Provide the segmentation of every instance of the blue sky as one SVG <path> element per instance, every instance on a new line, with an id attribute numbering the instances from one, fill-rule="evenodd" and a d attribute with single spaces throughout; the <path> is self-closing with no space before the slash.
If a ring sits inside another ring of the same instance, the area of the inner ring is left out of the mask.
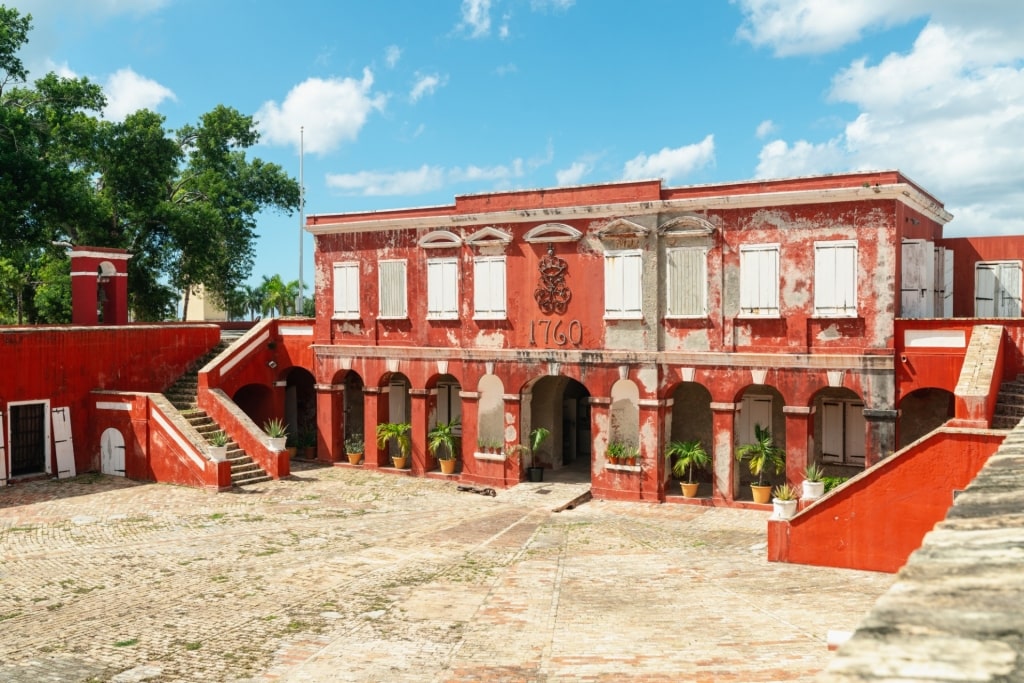
<path id="1" fill-rule="evenodd" d="M 1008 0 L 702 0 L 693 3 L 676 0 L 413 0 L 260 2 L 233 0 L 0 0 L 35 18 L 29 44 L 21 56 L 35 78 L 50 70 L 89 78 L 105 87 L 110 120 L 142 107 L 159 111 L 175 129 L 222 103 L 257 117 L 263 140 L 250 154 L 280 164 L 298 178 L 300 128 L 304 129 L 304 172 L 307 215 L 452 203 L 456 194 L 661 177 L 671 186 L 897 167 L 938 197 L 955 216 L 946 235 L 1024 233 L 1024 3 Z M 262 215 L 253 282 L 272 272 L 294 280 L 298 274 L 299 217 Z M 312 283 L 312 237 L 306 234 L 303 274 Z"/>

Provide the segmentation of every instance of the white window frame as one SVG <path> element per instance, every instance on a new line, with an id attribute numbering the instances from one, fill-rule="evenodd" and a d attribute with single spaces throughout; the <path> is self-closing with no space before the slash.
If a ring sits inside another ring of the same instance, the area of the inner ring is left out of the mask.
<path id="1" fill-rule="evenodd" d="M 781 317 L 780 294 L 780 246 L 776 243 L 740 246 L 740 318 L 777 318 Z"/>
<path id="2" fill-rule="evenodd" d="M 605 307 L 604 320 L 637 320 L 643 317 L 642 305 L 643 301 L 643 251 L 638 249 L 612 250 L 605 252 L 605 288 Z"/>
<path id="3" fill-rule="evenodd" d="M 668 247 L 666 251 L 666 319 L 707 318 L 708 312 L 707 247 Z M 688 302 L 676 300 L 683 299 L 682 292 L 687 291 L 687 287 L 697 291 L 697 295 L 696 310 L 674 310 L 677 305 L 686 309 L 685 303 L 694 304 L 692 300 Z M 695 257 L 697 267 L 693 271 L 681 272 L 691 259 L 686 257 Z M 682 258 L 682 263 L 675 263 L 676 258 Z"/>
<path id="4" fill-rule="evenodd" d="M 360 319 L 359 262 L 335 262 L 333 266 L 333 281 L 332 285 L 333 307 L 332 319 L 351 320 Z"/>
<path id="5" fill-rule="evenodd" d="M 1021 317 L 1022 263 L 1018 260 L 1004 260 L 1002 261 L 979 261 L 975 263 L 975 317 Z M 993 283 L 993 292 L 980 292 L 981 274 L 984 270 L 992 273 Z M 979 301 L 991 301 L 992 312 L 980 310 Z M 983 294 L 990 294 L 986 298 Z"/>
<path id="6" fill-rule="evenodd" d="M 427 259 L 427 320 L 449 320 L 458 319 L 459 313 L 458 261 L 457 257 L 443 257 Z"/>
<path id="7" fill-rule="evenodd" d="M 408 319 L 408 291 L 407 262 L 403 259 L 395 259 L 391 260 L 381 260 L 378 264 L 378 277 L 379 319 L 386 320 L 390 319 L 397 320 Z M 394 310 L 384 310 L 392 303 L 396 306 Z M 389 276 L 399 281 L 388 280 Z"/>
<path id="8" fill-rule="evenodd" d="M 814 317 L 857 317 L 857 307 L 858 243 L 854 240 L 841 240 L 815 242 L 814 302 Z"/>
<path id="9" fill-rule="evenodd" d="M 474 319 L 487 320 L 505 320 L 507 316 L 507 271 L 506 256 L 477 256 L 473 258 L 474 268 Z"/>

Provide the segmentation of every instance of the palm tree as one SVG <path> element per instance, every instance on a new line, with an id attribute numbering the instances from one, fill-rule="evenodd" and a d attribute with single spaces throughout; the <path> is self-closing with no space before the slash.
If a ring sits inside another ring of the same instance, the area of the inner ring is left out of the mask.
<path id="1" fill-rule="evenodd" d="M 251 320 L 255 320 L 261 313 L 263 308 L 263 300 L 264 294 L 262 289 L 258 286 L 246 286 L 243 288 L 245 299 L 245 308 Z"/>
<path id="2" fill-rule="evenodd" d="M 273 314 L 280 316 L 285 314 L 287 303 L 287 295 L 286 286 L 280 275 L 276 274 L 272 276 L 263 276 L 260 288 L 263 294 L 262 307 L 261 313 L 265 316 L 269 316 Z"/>
<path id="3" fill-rule="evenodd" d="M 747 460 L 749 468 L 751 474 L 758 477 L 757 486 L 765 486 L 764 481 L 765 469 L 774 469 L 776 475 L 782 472 L 785 465 L 785 454 L 784 450 L 774 445 L 769 429 L 756 423 L 754 433 L 755 438 L 754 442 L 740 446 L 735 453 L 739 461 Z"/>

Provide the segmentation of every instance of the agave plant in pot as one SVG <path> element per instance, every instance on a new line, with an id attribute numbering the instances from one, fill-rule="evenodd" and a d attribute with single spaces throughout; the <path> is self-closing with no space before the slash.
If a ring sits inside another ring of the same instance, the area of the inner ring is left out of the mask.
<path id="1" fill-rule="evenodd" d="M 787 481 L 775 487 L 773 501 L 773 519 L 786 520 L 790 519 L 795 515 L 797 506 L 797 490 L 790 486 Z"/>
<path id="2" fill-rule="evenodd" d="M 277 451 L 281 451 L 285 450 L 287 439 L 287 428 L 282 420 L 277 418 L 267 420 L 264 424 L 264 430 L 269 438 L 269 444 L 271 449 Z"/>
<path id="3" fill-rule="evenodd" d="M 678 440 L 671 442 L 666 450 L 666 456 L 675 459 L 672 468 L 672 473 L 681 479 L 680 485 L 684 496 L 690 498 L 697 496 L 699 485 L 694 479 L 695 470 L 704 470 L 710 463 L 710 457 L 699 440 L 690 440 L 686 441 Z"/>
<path id="4" fill-rule="evenodd" d="M 767 483 L 765 477 L 769 470 L 773 470 L 776 475 L 780 474 L 785 466 L 785 451 L 775 445 L 769 429 L 755 423 L 754 436 L 754 442 L 742 445 L 736 450 L 736 458 L 740 461 L 747 461 L 750 473 L 757 478 L 756 483 L 751 483 L 754 503 L 769 503 L 771 498 L 771 484 Z"/>
<path id="5" fill-rule="evenodd" d="M 378 448 L 390 448 L 389 444 L 394 443 L 398 454 L 392 453 L 391 455 L 394 466 L 400 469 L 405 468 L 411 449 L 411 423 L 382 423 L 377 425 L 376 430 Z"/>
<path id="6" fill-rule="evenodd" d="M 815 500 L 819 498 L 824 494 L 825 484 L 823 480 L 824 473 L 821 467 L 817 463 L 811 462 L 805 469 L 804 475 L 805 479 L 802 486 L 802 498 L 809 500 Z"/>
<path id="7" fill-rule="evenodd" d="M 458 418 L 447 422 L 440 422 L 427 433 L 427 445 L 429 453 L 438 459 L 443 474 L 453 474 L 456 467 L 458 454 L 461 449 L 461 438 L 458 433 L 460 424 Z"/>
<path id="8" fill-rule="evenodd" d="M 346 455 L 350 464 L 358 464 L 363 457 L 365 446 L 364 439 L 361 433 L 355 432 L 346 437 L 345 444 Z"/>

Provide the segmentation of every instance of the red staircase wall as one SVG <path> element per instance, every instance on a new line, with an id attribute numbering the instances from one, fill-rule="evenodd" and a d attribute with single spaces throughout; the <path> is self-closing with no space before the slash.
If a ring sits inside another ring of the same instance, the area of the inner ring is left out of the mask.
<path id="1" fill-rule="evenodd" d="M 952 502 L 954 491 L 964 489 L 1006 437 L 1006 432 L 944 428 L 937 430 L 849 481 L 823 498 L 810 505 L 789 521 L 770 520 L 768 526 L 768 560 L 772 561 L 888 572 L 896 572 L 920 545 L 925 534 L 944 518 Z"/>

